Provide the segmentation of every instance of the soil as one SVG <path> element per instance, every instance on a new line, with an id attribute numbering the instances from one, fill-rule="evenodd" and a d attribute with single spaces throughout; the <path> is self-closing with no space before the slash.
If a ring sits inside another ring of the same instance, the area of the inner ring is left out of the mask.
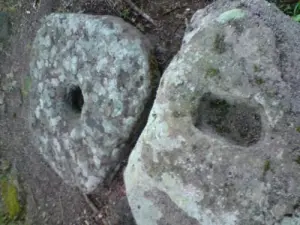
<path id="1" fill-rule="evenodd" d="M 77 189 L 67 185 L 57 176 L 30 142 L 30 134 L 27 127 L 28 100 L 24 92 L 24 84 L 29 73 L 29 65 L 31 45 L 42 17 L 52 12 L 60 12 L 83 13 L 101 15 L 114 15 L 122 18 L 135 26 L 148 36 L 155 46 L 157 59 L 162 72 L 180 47 L 185 28 L 185 20 L 190 18 L 196 10 L 202 8 L 211 2 L 203 0 L 139 0 L 133 1 L 140 9 L 155 21 L 154 25 L 138 13 L 124 0 L 10 0 L 0 0 L 0 11 L 7 11 L 11 18 L 11 35 L 8 41 L 0 49 L 0 97 L 4 94 L 4 103 L 0 105 L 0 157 L 11 162 L 17 170 L 26 195 L 26 212 L 28 224 L 35 225 L 97 225 L 123 225 L 135 225 L 128 205 L 122 176 L 126 161 L 109 187 L 105 187 L 88 196 L 89 202 Z M 97 208 L 97 212 L 91 208 L 91 201 Z"/>

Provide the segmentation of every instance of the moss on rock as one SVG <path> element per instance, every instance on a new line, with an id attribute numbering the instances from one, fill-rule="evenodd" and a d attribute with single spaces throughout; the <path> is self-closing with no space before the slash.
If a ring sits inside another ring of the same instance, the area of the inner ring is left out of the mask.
<path id="1" fill-rule="evenodd" d="M 25 208 L 21 202 L 21 196 L 19 184 L 16 176 L 11 170 L 9 162 L 1 159 L 0 178 L 0 224 L 7 225 L 12 225 L 23 224 L 24 214 L 24 210 Z"/>
<path id="2" fill-rule="evenodd" d="M 217 34 L 215 37 L 213 44 L 213 49 L 216 53 L 221 54 L 225 52 L 226 48 L 224 38 L 225 40 L 225 36 L 222 34 Z"/>
<path id="3" fill-rule="evenodd" d="M 9 179 L 5 177 L 4 179 L 3 177 L 0 183 L 1 189 L 1 194 L 2 200 L 4 204 L 4 207 L 9 218 L 9 219 L 13 219 L 18 218 L 21 212 L 21 206 L 18 199 L 18 192 L 17 188 Z"/>
<path id="4" fill-rule="evenodd" d="M 206 71 L 205 78 L 210 78 L 218 76 L 220 72 L 219 69 L 212 67 L 208 68 Z"/>

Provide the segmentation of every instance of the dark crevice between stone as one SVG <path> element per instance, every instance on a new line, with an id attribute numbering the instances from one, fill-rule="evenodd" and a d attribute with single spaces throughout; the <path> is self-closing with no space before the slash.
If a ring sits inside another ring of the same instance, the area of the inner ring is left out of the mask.
<path id="1" fill-rule="evenodd" d="M 101 196 L 101 194 L 106 190 L 112 190 L 117 191 L 113 189 L 118 187 L 124 185 L 124 181 L 123 174 L 128 162 L 129 157 L 131 152 L 135 146 L 139 138 L 147 123 L 149 115 L 153 106 L 157 91 L 158 87 L 152 87 L 152 92 L 145 105 L 145 107 L 137 122 L 133 128 L 131 134 L 130 132 L 129 138 L 126 142 L 123 149 L 121 150 L 120 155 L 121 162 L 113 169 L 107 174 L 111 174 L 103 181 L 103 184 L 98 186 L 93 192 L 88 195 L 93 202 L 97 207 L 101 208 L 99 204 L 96 203 L 97 196 Z M 133 224 L 135 224 L 130 207 L 128 202 L 127 197 L 119 199 L 122 201 L 127 201 L 123 204 L 127 204 L 131 214 L 124 217 L 127 219 L 131 219 Z M 105 200 L 101 199 L 101 204 L 106 205 L 104 204 L 109 204 L 107 199 Z M 161 79 L 159 77 L 158 81 Z"/>
<path id="2" fill-rule="evenodd" d="M 198 104 L 196 112 L 193 113 L 194 118 L 194 126 L 201 130 L 201 131 L 215 133 L 220 136 L 224 138 L 230 142 L 237 145 L 244 146 L 250 146 L 257 143 L 260 140 L 262 131 L 262 123 L 260 114 L 256 108 L 245 103 L 230 103 L 226 100 L 210 93 L 205 93 L 201 98 Z"/>
<path id="3" fill-rule="evenodd" d="M 279 222 L 281 223 L 284 219 L 284 218 L 289 217 L 287 218 L 292 218 L 296 216 L 297 217 L 295 213 L 296 210 L 297 212 L 297 208 L 298 210 L 300 206 L 300 202 L 296 204 L 293 206 L 293 212 L 291 212 L 284 214 L 282 220 L 281 218 Z"/>
<path id="4" fill-rule="evenodd" d="M 127 146 L 121 151 L 120 155 L 120 159 L 122 159 L 121 163 L 120 164 L 115 171 L 112 172 L 111 176 L 108 177 L 104 182 L 104 188 L 108 188 L 115 178 L 119 172 L 123 172 L 123 171 L 127 165 L 129 157 L 131 152 L 135 146 L 139 138 L 147 123 L 148 117 L 153 106 L 156 95 L 156 89 L 151 95 L 148 100 L 145 106 L 145 108 L 137 122 L 133 128 L 131 134 L 130 132 L 129 138 L 126 142 L 124 146 Z M 124 174 L 120 174 L 121 176 Z"/>
<path id="5" fill-rule="evenodd" d="M 162 65 L 158 64 L 157 69 L 158 73 L 154 83 L 152 85 L 152 91 L 145 105 L 144 109 L 136 123 L 133 128 L 131 133 L 130 133 L 129 137 L 124 146 L 126 147 L 121 151 L 120 155 L 120 159 L 122 159 L 121 163 L 117 167 L 117 169 L 112 172 L 112 175 L 107 178 L 103 183 L 104 183 L 104 187 L 108 188 L 115 178 L 121 175 L 123 180 L 123 172 L 127 165 L 129 157 L 131 152 L 135 146 L 139 138 L 147 123 L 149 115 L 153 106 L 155 100 L 161 77 L 164 67 L 163 69 Z"/>

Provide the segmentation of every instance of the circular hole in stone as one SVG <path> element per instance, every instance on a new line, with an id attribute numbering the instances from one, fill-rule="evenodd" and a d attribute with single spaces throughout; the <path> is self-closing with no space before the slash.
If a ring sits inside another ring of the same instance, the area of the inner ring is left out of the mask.
<path id="1" fill-rule="evenodd" d="M 69 87 L 68 86 L 66 93 L 65 99 L 67 103 L 72 109 L 72 111 L 76 112 L 77 113 L 81 113 L 82 108 L 84 104 L 84 100 L 83 95 L 81 89 L 78 85 L 73 85 Z"/>
<path id="2" fill-rule="evenodd" d="M 201 98 L 198 105 L 197 110 L 194 114 L 194 124 L 199 130 L 206 131 L 216 134 L 223 137 L 229 141 L 235 144 L 243 146 L 248 146 L 252 145 L 256 143 L 260 140 L 262 131 L 262 126 L 261 117 L 256 108 L 245 103 L 236 103 L 232 104 L 224 99 L 214 95 L 210 93 L 206 93 Z"/>

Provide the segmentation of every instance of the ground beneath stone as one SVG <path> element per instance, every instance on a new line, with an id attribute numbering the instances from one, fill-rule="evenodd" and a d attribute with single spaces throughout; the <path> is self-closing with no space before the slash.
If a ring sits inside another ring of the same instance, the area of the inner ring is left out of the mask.
<path id="1" fill-rule="evenodd" d="M 111 185 L 88 196 L 91 202 L 100 210 L 96 214 L 80 192 L 76 189 L 64 184 L 60 178 L 56 175 L 33 146 L 30 141 L 30 134 L 27 128 L 28 101 L 26 91 L 26 79 L 29 74 L 29 65 L 31 44 L 42 17 L 52 12 L 62 12 L 83 13 L 99 15 L 113 15 L 121 17 L 138 28 L 143 33 L 148 36 L 155 46 L 157 59 L 162 72 L 180 47 L 185 28 L 185 19 L 189 20 L 195 11 L 207 5 L 211 1 L 199 0 L 137 0 L 132 2 L 155 21 L 155 26 L 123 0 L 9 0 L 0 0 L 0 11 L 6 12 L 10 15 L 12 24 L 10 38 L 0 48 L 0 158 L 10 161 L 17 170 L 26 195 L 27 217 L 30 225 L 95 225 L 123 225 L 130 225 L 134 224 L 127 201 L 122 176 L 126 161 Z"/>

